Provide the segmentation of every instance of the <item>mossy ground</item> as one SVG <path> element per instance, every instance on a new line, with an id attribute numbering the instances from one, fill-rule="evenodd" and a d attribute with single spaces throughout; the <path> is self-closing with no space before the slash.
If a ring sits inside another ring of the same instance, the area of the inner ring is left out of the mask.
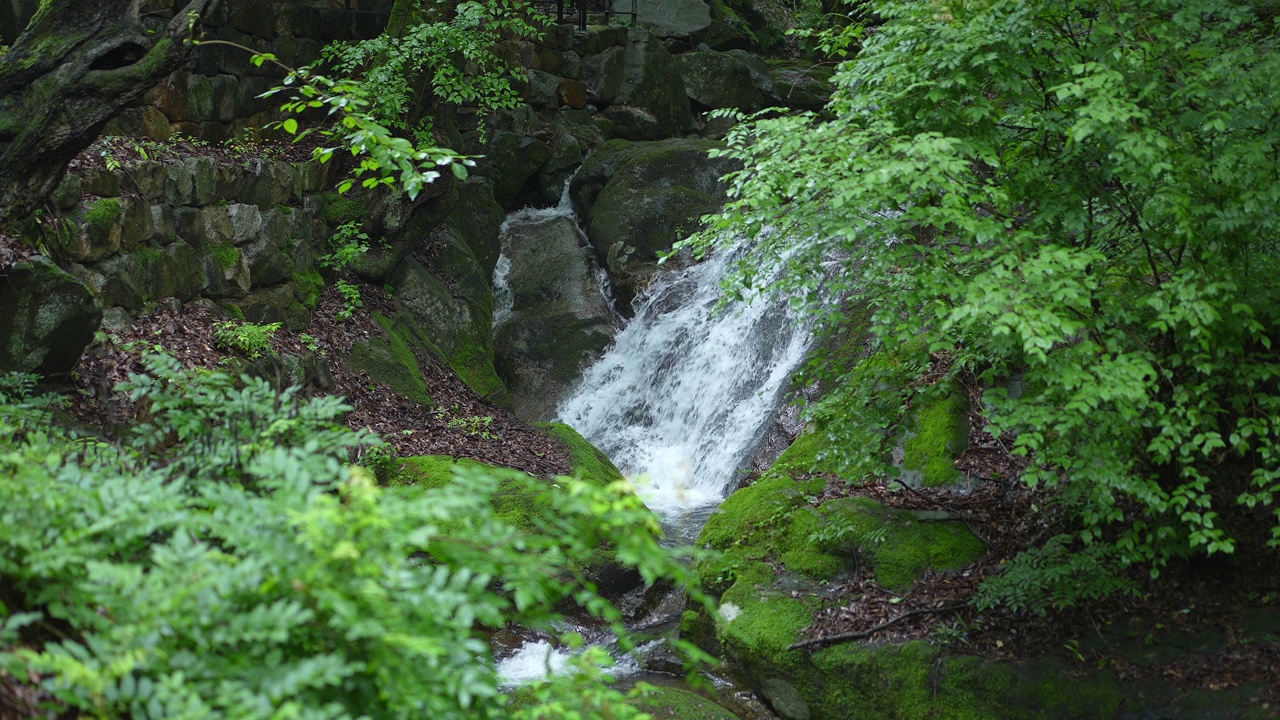
<path id="1" fill-rule="evenodd" d="M 969 407 L 964 393 L 957 389 L 943 397 L 925 402 L 919 409 L 904 444 L 903 468 L 921 473 L 921 483 L 927 487 L 936 487 L 958 481 L 962 477 L 954 465 L 955 457 L 964 450 L 968 433 L 967 415 Z"/>
<path id="2" fill-rule="evenodd" d="M 374 318 L 388 333 L 388 339 L 373 338 L 366 342 L 357 343 L 345 359 L 354 367 L 367 372 L 372 380 L 384 383 L 397 393 L 424 405 L 432 405 L 430 393 L 416 355 L 404 334 L 385 316 L 375 313 Z"/>
<path id="3" fill-rule="evenodd" d="M 658 686 L 644 692 L 641 698 L 633 703 L 635 707 L 650 715 L 656 720 L 739 720 L 737 716 L 713 702 L 689 691 L 674 687 Z"/>
<path id="4" fill-rule="evenodd" d="M 535 423 L 534 427 L 542 428 L 547 434 L 560 441 L 569 451 L 574 472 L 584 481 L 602 487 L 624 479 L 622 474 L 605 454 L 585 439 L 572 427 L 563 423 Z"/>

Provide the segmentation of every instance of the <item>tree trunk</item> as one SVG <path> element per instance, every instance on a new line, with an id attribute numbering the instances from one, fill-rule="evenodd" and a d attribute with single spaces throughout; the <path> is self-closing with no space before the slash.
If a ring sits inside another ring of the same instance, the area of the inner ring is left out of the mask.
<path id="1" fill-rule="evenodd" d="M 37 14 L 0 63 L 0 224 L 26 218 L 62 179 L 67 163 L 97 137 L 106 123 L 183 63 L 192 48 L 189 42 L 200 16 L 212 10 L 220 0 L 191 0 L 160 33 L 148 35 L 139 17 L 138 0 L 44 0 Z"/>

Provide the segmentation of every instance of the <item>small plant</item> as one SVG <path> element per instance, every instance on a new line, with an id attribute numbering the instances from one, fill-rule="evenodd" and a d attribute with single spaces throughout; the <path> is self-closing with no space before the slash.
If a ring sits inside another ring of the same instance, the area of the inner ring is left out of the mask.
<path id="1" fill-rule="evenodd" d="M 240 324 L 229 321 L 214 323 L 213 328 L 215 337 L 220 345 L 242 352 L 249 360 L 256 360 L 266 352 L 270 352 L 270 341 L 281 326 L 279 322 L 267 324 L 261 324 L 246 322 Z"/>
<path id="2" fill-rule="evenodd" d="M 493 416 L 463 416 L 450 419 L 446 427 L 463 430 L 467 435 L 487 440 L 493 440 L 498 437 L 488 429 L 493 421 Z"/>
<path id="3" fill-rule="evenodd" d="M 309 334 L 305 333 L 299 333 L 299 340 L 310 352 L 318 352 L 319 346 L 317 340 Z"/>
<path id="4" fill-rule="evenodd" d="M 321 257 L 320 262 L 323 267 L 340 271 L 368 251 L 369 247 L 369 237 L 362 229 L 362 222 L 353 220 L 338 226 L 330 238 L 331 253 Z"/>
<path id="5" fill-rule="evenodd" d="M 353 283 L 343 280 L 336 281 L 335 287 L 339 294 L 343 297 L 344 303 L 343 309 L 338 312 L 336 316 L 338 320 L 346 320 L 351 318 L 354 314 L 355 310 L 362 307 L 362 301 L 359 287 Z"/>

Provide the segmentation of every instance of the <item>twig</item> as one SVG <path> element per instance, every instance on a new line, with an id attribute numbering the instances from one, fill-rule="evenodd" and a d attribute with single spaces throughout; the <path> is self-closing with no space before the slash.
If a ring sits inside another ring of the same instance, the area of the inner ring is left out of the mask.
<path id="1" fill-rule="evenodd" d="M 864 639 L 901 621 L 913 616 L 928 614 L 938 614 L 958 611 L 966 608 L 967 604 L 954 604 L 937 608 L 921 608 L 905 612 L 866 630 L 810 639 L 794 643 L 787 648 L 788 651 L 810 647 Z"/>
<path id="2" fill-rule="evenodd" d="M 923 501 L 938 506 L 965 524 L 966 528 L 982 543 L 987 550 L 992 550 L 993 546 L 974 526 L 970 520 L 974 519 L 967 513 L 959 510 L 952 505 L 930 498 L 900 479 L 895 482 Z"/>

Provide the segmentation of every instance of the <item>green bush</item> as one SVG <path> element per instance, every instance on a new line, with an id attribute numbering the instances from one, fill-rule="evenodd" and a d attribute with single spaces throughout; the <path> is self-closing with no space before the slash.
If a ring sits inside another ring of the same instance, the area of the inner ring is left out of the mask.
<path id="1" fill-rule="evenodd" d="M 689 243 L 699 250 L 742 231 L 758 241 L 738 280 L 748 285 L 782 264 L 776 289 L 825 314 L 824 299 L 863 296 L 872 305 L 872 332 L 882 349 L 918 343 L 925 361 L 947 359 L 935 369 L 921 361 L 905 383 L 864 360 L 813 412 L 845 467 L 859 474 L 881 471 L 890 438 L 924 384 L 915 378 L 976 379 L 988 388 L 981 404 L 991 432 L 1029 460 L 1022 481 L 1056 489 L 1070 533 L 1023 564 L 1011 600 L 1023 607 L 1103 594 L 1119 582 L 1078 582 L 1066 567 L 1100 573 L 1142 563 L 1154 574 L 1172 558 L 1233 553 L 1241 542 L 1280 548 L 1280 372 L 1272 345 L 1280 335 L 1280 286 L 1270 280 L 1280 266 L 1280 194 L 1274 153 L 1280 141 L 1274 78 L 1280 67 L 1272 20 L 1260 19 L 1250 4 L 1225 0 L 1027 3 L 985 1 L 944 4 L 888 0 L 875 8 L 882 25 L 868 36 L 852 25 L 834 44 L 862 48 L 833 78 L 839 91 L 824 113 L 758 118 L 735 126 L 726 153 L 745 165 L 727 180 L 734 199 L 708 232 Z M 1065 547 L 1081 548 L 1092 562 L 1071 564 Z"/>
<path id="2" fill-rule="evenodd" d="M 486 632 L 514 622 L 545 628 L 558 616 L 549 609 L 573 602 L 618 625 L 618 613 L 586 585 L 580 569 L 604 541 L 615 544 L 617 558 L 650 580 L 682 573 L 649 531 L 651 517 L 635 497 L 616 488 L 595 488 L 562 477 L 555 486 L 512 471 L 460 470 L 454 483 L 440 489 L 393 492 L 378 488 L 366 470 L 347 464 L 349 450 L 376 440 L 338 424 L 346 407 L 335 397 L 301 400 L 292 389 L 278 395 L 261 379 L 182 370 L 172 357 L 145 357 L 146 375 L 135 375 L 120 387 L 148 409 L 147 419 L 114 444 L 75 436 L 50 423 L 49 401 L 30 398 L 31 377 L 10 377 L 0 387 L 0 670 L 38 684 L 54 701 L 51 712 L 99 717 L 176 718 L 535 718 L 538 708 L 511 709 L 499 688 Z M 592 707 L 583 717 L 630 717 L 635 714 L 595 671 L 556 679 L 536 691 L 541 697 Z M 522 532 L 493 516 L 490 495 L 514 484 L 546 498 L 557 519 L 542 532 Z"/>
<path id="3" fill-rule="evenodd" d="M 271 351 L 270 342 L 281 326 L 279 322 L 267 324 L 245 322 L 237 323 L 228 321 L 213 324 L 213 330 L 216 339 L 220 345 L 243 352 L 250 360 L 254 360 Z"/>

